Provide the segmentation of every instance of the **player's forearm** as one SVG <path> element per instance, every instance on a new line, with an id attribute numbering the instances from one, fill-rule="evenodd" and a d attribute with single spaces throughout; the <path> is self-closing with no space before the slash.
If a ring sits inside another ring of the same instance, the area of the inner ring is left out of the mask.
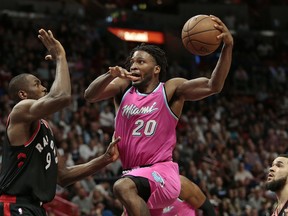
<path id="1" fill-rule="evenodd" d="M 108 84 L 115 78 L 108 72 L 106 73 L 101 75 L 94 80 L 88 87 L 85 91 L 84 94 L 84 98 L 89 102 L 95 102 L 100 100 L 103 99 L 103 93 Z"/>
<path id="2" fill-rule="evenodd" d="M 225 44 L 222 49 L 219 59 L 215 68 L 211 76 L 210 82 L 211 88 L 215 92 L 217 93 L 221 91 L 224 85 L 226 79 L 230 70 L 232 59 L 233 44 L 229 45 Z"/>
<path id="3" fill-rule="evenodd" d="M 69 167 L 61 172 L 58 176 L 58 184 L 64 187 L 65 187 L 74 183 L 77 181 L 82 179 L 93 174 L 103 168 L 110 163 L 114 161 L 110 158 L 105 156 L 106 155 L 102 155 L 86 163 Z"/>
<path id="4" fill-rule="evenodd" d="M 55 79 L 51 88 L 49 94 L 54 97 L 63 96 L 70 96 L 71 94 L 71 84 L 69 70 L 67 62 L 66 57 L 65 55 L 60 55 L 62 56 L 57 57 L 56 62 L 56 70 Z"/>

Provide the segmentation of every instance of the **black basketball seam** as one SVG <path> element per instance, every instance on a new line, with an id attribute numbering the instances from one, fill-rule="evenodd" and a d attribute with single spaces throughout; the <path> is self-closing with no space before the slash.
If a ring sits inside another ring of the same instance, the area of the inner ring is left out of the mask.
<path id="1" fill-rule="evenodd" d="M 210 29 L 199 32 L 194 33 L 189 35 L 189 36 L 193 36 L 198 34 L 207 32 L 212 31 L 219 31 L 219 30 L 215 28 L 216 29 Z"/>
<path id="2" fill-rule="evenodd" d="M 195 42 L 196 42 L 207 45 L 220 45 L 218 43 L 216 44 L 211 43 L 207 43 L 197 40 L 189 40 L 188 43 Z"/>

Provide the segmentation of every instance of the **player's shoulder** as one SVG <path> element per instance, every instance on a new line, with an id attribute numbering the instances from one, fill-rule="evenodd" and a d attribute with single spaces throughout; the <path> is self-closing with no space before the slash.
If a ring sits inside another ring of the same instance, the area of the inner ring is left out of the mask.
<path id="1" fill-rule="evenodd" d="M 35 102 L 35 100 L 33 99 L 27 99 L 19 101 L 16 105 L 15 103 L 15 107 L 14 105 L 13 110 L 15 108 L 17 109 L 22 108 L 26 108 L 24 107 L 29 106 Z"/>
<path id="2" fill-rule="evenodd" d="M 23 114 L 23 112 L 27 111 L 32 105 L 33 104 L 35 100 L 31 99 L 24 99 L 26 100 L 22 100 L 18 102 L 18 103 L 14 105 L 11 111 L 12 116 L 13 115 L 16 114 L 20 112 Z"/>
<path id="3" fill-rule="evenodd" d="M 26 119 L 25 116 L 29 114 L 29 110 L 32 105 L 33 104 L 35 100 L 31 99 L 27 99 L 23 100 L 14 105 L 11 111 L 9 116 L 13 123 L 14 122 L 16 121 L 14 120 L 18 120 L 15 122 L 18 122 L 22 120 L 20 119 Z"/>
<path id="4" fill-rule="evenodd" d="M 178 77 L 174 78 L 173 78 L 165 82 L 164 86 L 165 90 L 168 100 L 169 102 L 170 100 L 173 96 L 178 96 L 176 95 L 178 91 L 178 90 L 183 84 L 184 83 L 188 80 L 187 79 Z"/>
<path id="5" fill-rule="evenodd" d="M 176 78 L 172 78 L 167 81 L 166 81 L 164 85 L 166 89 L 170 89 L 170 88 L 174 89 L 178 86 L 182 84 L 186 81 L 187 81 L 187 79 L 179 77 L 174 77 Z"/>

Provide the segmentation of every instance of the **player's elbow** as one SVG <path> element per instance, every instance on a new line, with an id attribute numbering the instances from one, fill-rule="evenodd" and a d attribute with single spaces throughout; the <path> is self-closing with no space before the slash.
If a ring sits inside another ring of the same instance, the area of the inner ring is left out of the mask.
<path id="1" fill-rule="evenodd" d="M 66 187 L 70 185 L 71 184 L 72 184 L 70 179 L 69 181 L 69 178 L 68 169 L 65 169 L 61 171 L 58 171 L 57 184 L 61 186 L 62 187 Z"/>
<path id="2" fill-rule="evenodd" d="M 58 185 L 62 187 L 66 187 L 66 185 L 64 181 L 62 181 L 64 180 L 58 177 L 57 182 Z"/>
<path id="3" fill-rule="evenodd" d="M 95 95 L 92 95 L 90 91 L 87 89 L 86 89 L 84 93 L 84 99 L 88 102 L 90 103 L 95 102 Z"/>
<path id="4" fill-rule="evenodd" d="M 56 106 L 56 103 L 58 108 L 63 108 L 68 106 L 71 105 L 72 101 L 72 97 L 71 94 L 65 93 L 60 93 L 58 94 L 50 94 L 49 96 L 49 100 L 53 101 L 55 104 Z"/>
<path id="5" fill-rule="evenodd" d="M 66 95 L 62 95 L 61 98 L 62 104 L 65 106 L 69 106 L 72 102 L 72 98 L 71 94 L 64 94 Z"/>
<path id="6" fill-rule="evenodd" d="M 91 97 L 88 90 L 86 89 L 84 92 L 84 99 L 88 101 L 89 103 L 91 99 Z"/>
<path id="7" fill-rule="evenodd" d="M 67 107 L 68 106 L 71 104 L 72 104 L 73 98 L 72 100 L 72 96 L 70 96 L 66 98 Z"/>
<path id="8" fill-rule="evenodd" d="M 57 184 L 62 187 L 63 187 L 63 188 L 68 186 L 72 184 L 71 182 L 62 178 L 58 178 L 57 180 Z"/>
<path id="9" fill-rule="evenodd" d="M 223 87 L 218 87 L 213 89 L 213 93 L 216 94 L 220 93 L 222 91 Z"/>
<path id="10" fill-rule="evenodd" d="M 223 88 L 223 85 L 211 85 L 210 90 L 212 95 L 213 94 L 217 94 L 221 92 Z"/>

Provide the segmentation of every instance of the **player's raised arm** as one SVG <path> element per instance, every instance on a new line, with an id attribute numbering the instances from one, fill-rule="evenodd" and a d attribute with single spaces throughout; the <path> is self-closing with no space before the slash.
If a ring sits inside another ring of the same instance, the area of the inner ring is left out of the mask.
<path id="1" fill-rule="evenodd" d="M 116 67 L 109 67 L 109 71 L 106 73 L 101 75 L 94 80 L 88 87 L 85 91 L 84 96 L 85 99 L 89 102 L 94 102 L 99 101 L 113 97 L 122 91 L 128 86 L 130 82 L 129 77 L 129 72 L 123 68 L 118 66 L 114 66 Z"/>
<path id="2" fill-rule="evenodd" d="M 220 92 L 223 88 L 225 81 L 230 69 L 232 60 L 233 42 L 233 38 L 230 32 L 226 26 L 218 17 L 212 16 L 212 19 L 216 21 L 215 27 L 222 32 L 218 37 L 219 39 L 223 41 L 223 45 L 220 56 L 216 65 L 210 77 L 201 77 L 183 82 L 183 81 L 178 85 L 175 93 L 179 96 L 184 98 L 184 100 L 199 100 L 209 96 Z"/>
<path id="3" fill-rule="evenodd" d="M 54 60 L 56 63 L 56 72 L 54 81 L 49 92 L 47 90 L 41 83 L 41 82 L 38 78 L 31 74 L 21 74 L 15 77 L 10 81 L 9 88 L 9 92 L 13 99 L 20 101 L 14 108 L 11 114 L 12 123 L 22 121 L 32 121 L 43 118 L 69 105 L 71 100 L 71 84 L 68 66 L 66 58 L 66 54 L 64 49 L 60 42 L 56 39 L 54 37 L 51 31 L 46 31 L 40 28 L 38 37 L 47 49 L 49 54 L 44 58 L 47 60 Z"/>
<path id="4" fill-rule="evenodd" d="M 44 29 L 40 29 L 38 37 L 42 42 L 48 50 L 48 55 L 44 58 L 47 60 L 52 60 L 56 61 L 56 70 L 55 79 L 48 94 L 44 97 L 40 99 L 37 103 L 35 103 L 31 109 L 31 112 L 36 112 L 40 110 L 45 113 L 49 114 L 61 109 L 70 104 L 71 100 L 71 84 L 69 71 L 65 51 L 63 47 L 59 41 L 55 39 L 51 31 L 50 30 L 46 32 Z"/>

